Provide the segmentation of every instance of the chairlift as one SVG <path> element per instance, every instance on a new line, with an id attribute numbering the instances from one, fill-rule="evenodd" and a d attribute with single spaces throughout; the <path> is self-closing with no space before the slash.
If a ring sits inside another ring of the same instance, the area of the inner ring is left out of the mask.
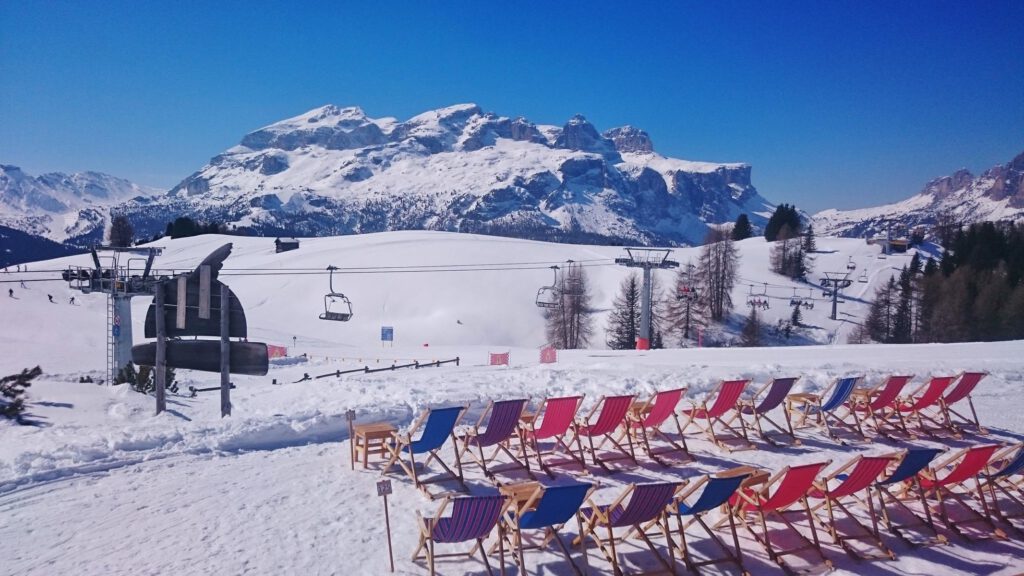
<path id="1" fill-rule="evenodd" d="M 846 268 L 851 271 L 856 269 L 856 265 L 853 260 L 852 256 L 849 256 L 849 259 L 846 265 Z"/>
<path id="2" fill-rule="evenodd" d="M 558 266 L 551 266 L 554 276 L 552 285 L 548 286 L 543 286 L 538 290 L 535 303 L 538 307 L 545 308 L 555 308 L 559 306 L 560 302 L 558 290 L 557 286 L 558 282 Z"/>
<path id="3" fill-rule="evenodd" d="M 330 292 L 324 296 L 324 303 L 325 311 L 319 315 L 320 320 L 339 321 L 346 322 L 350 320 L 353 314 L 351 302 L 344 294 L 335 291 L 333 287 L 333 272 L 338 269 L 333 266 L 328 266 Z"/>
<path id="4" fill-rule="evenodd" d="M 867 283 L 868 279 L 867 270 L 865 269 L 859 277 L 857 282 L 863 283 Z"/>

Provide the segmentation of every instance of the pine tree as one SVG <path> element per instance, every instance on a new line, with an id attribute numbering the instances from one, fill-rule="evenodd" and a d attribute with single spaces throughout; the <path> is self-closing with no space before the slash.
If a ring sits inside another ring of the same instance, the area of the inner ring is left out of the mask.
<path id="1" fill-rule="evenodd" d="M 753 347 L 761 345 L 761 326 L 756 307 L 751 307 L 750 313 L 742 329 L 741 336 L 741 342 L 744 347 Z"/>
<path id="2" fill-rule="evenodd" d="M 126 216 L 120 215 L 112 217 L 109 239 L 111 246 L 118 247 L 127 247 L 131 246 L 134 239 L 134 231 L 130 222 Z"/>
<path id="3" fill-rule="evenodd" d="M 891 331 L 890 341 L 894 343 L 907 343 L 911 342 L 913 325 L 912 318 L 913 313 L 912 306 L 913 297 L 912 284 L 912 276 L 909 268 L 905 265 L 901 272 L 898 284 L 898 296 Z"/>
<path id="4" fill-rule="evenodd" d="M 41 370 L 38 366 L 30 370 L 25 368 L 21 373 L 0 378 L 0 416 L 14 420 L 20 424 L 25 424 L 24 415 L 25 403 L 24 394 L 31 385 L 31 381 L 41 374 Z"/>
<path id="5" fill-rule="evenodd" d="M 865 325 L 872 341 L 887 343 L 891 341 L 896 289 L 895 278 L 890 278 L 888 282 L 878 288 L 871 306 Z"/>
<path id="6" fill-rule="evenodd" d="M 635 348 L 641 317 L 641 285 L 637 274 L 633 273 L 621 282 L 619 294 L 614 299 L 611 312 L 608 318 L 608 325 L 606 331 L 606 343 L 610 349 L 624 350 Z"/>
<path id="7" fill-rule="evenodd" d="M 802 248 L 804 253 L 812 253 L 816 252 L 816 242 L 813 228 L 813 224 L 809 223 L 803 235 L 803 243 Z"/>
<path id="8" fill-rule="evenodd" d="M 732 240 L 737 241 L 749 238 L 753 235 L 753 230 L 748 215 L 742 212 L 737 218 L 731 232 Z"/>
<path id="9" fill-rule="evenodd" d="M 802 318 L 801 305 L 795 305 L 792 312 L 790 321 L 793 326 L 801 326 Z"/>
<path id="10" fill-rule="evenodd" d="M 793 234 L 798 235 L 801 228 L 801 222 L 799 214 L 795 206 L 784 204 L 780 204 L 776 209 L 765 226 L 764 235 L 767 241 L 772 242 L 778 239 L 779 234 L 784 226 L 788 226 L 790 230 Z"/>

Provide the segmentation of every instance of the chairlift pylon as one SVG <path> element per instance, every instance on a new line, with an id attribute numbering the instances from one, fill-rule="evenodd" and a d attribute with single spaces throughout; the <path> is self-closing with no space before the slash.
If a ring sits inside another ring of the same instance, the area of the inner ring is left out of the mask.
<path id="1" fill-rule="evenodd" d="M 353 314 L 351 302 L 344 294 L 335 291 L 333 287 L 333 272 L 339 268 L 330 265 L 326 268 L 329 272 L 329 293 L 324 296 L 324 305 L 325 309 L 323 313 L 319 315 L 320 320 L 339 321 L 346 322 L 350 320 Z"/>
<path id="2" fill-rule="evenodd" d="M 559 306 L 558 279 L 559 266 L 551 266 L 554 276 L 552 285 L 548 286 L 543 286 L 538 290 L 535 302 L 538 307 L 545 308 L 555 308 Z"/>

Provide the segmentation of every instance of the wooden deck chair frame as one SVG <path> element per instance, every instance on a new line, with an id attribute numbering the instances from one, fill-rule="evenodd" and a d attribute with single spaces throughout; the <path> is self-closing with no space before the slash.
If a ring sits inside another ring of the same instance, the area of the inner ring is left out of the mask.
<path id="1" fill-rule="evenodd" d="M 613 472 L 608 463 L 624 460 L 630 460 L 634 465 L 638 465 L 632 438 L 629 434 L 625 434 L 626 446 L 623 446 L 621 440 L 624 436 L 615 437 L 614 433 L 627 426 L 628 422 L 628 407 L 622 414 L 621 419 L 610 432 L 588 433 L 586 429 L 602 423 L 603 415 L 609 399 L 624 400 L 628 397 L 630 406 L 635 400 L 635 396 L 624 396 L 602 396 L 599 400 L 583 418 L 577 418 L 571 426 L 572 438 L 569 443 L 576 442 L 579 452 L 584 458 L 589 453 L 593 462 L 607 473 Z M 621 455 L 614 458 L 600 458 L 597 452 L 610 443 Z M 595 435 L 601 438 L 595 446 L 594 439 Z M 583 444 L 582 437 L 587 437 L 587 445 Z M 596 415 L 598 419 L 596 423 L 591 423 Z"/>
<path id="2" fill-rule="evenodd" d="M 922 472 L 925 498 L 933 497 L 939 505 L 939 519 L 953 532 L 971 542 L 992 539 L 1007 539 L 1007 534 L 993 522 L 993 517 L 997 515 L 991 510 L 986 498 L 981 471 L 985 470 L 995 453 L 1002 446 L 991 444 L 974 446 L 957 450 L 947 455 L 945 459 Z M 973 451 L 989 449 L 993 450 L 985 464 L 978 473 L 969 478 L 948 485 L 938 478 L 939 472 L 951 467 L 947 474 L 954 474 L 962 463 Z M 951 498 L 970 514 L 972 518 L 955 520 L 951 517 L 947 503 Z M 970 535 L 961 528 L 963 525 L 982 523 L 990 529 L 985 536 Z M 980 511 L 971 504 L 972 497 L 982 505 Z M 968 482 L 974 482 L 975 488 L 971 489 L 967 486 Z M 928 481 L 935 482 L 929 486 Z"/>
<path id="3" fill-rule="evenodd" d="M 1024 529 L 1016 525 L 1013 521 L 1024 519 L 1024 486 L 1019 478 L 1014 480 L 1014 476 L 1023 477 L 1024 471 L 1020 471 L 1008 476 L 998 475 L 1005 467 L 1016 464 L 1017 459 L 1024 457 L 1024 442 L 1006 446 L 995 454 L 990 461 L 984 483 L 989 492 L 994 513 L 1016 532 L 1018 536 L 1024 536 Z M 1000 495 L 1009 500 L 1018 509 L 1013 513 L 1008 512 L 1000 502 Z"/>
<path id="4" fill-rule="evenodd" d="M 467 552 L 458 552 L 439 554 L 434 553 L 435 543 L 433 536 L 433 530 L 437 521 L 441 519 L 448 506 L 452 504 L 453 499 L 450 495 L 443 498 L 436 513 L 433 517 L 423 517 L 420 511 L 416 511 L 419 542 L 411 558 L 414 563 L 420 559 L 422 552 L 427 561 L 430 576 L 435 576 L 435 560 L 443 558 L 473 558 L 478 551 L 487 570 L 488 575 L 493 576 L 493 572 L 484 547 L 484 541 L 486 537 L 476 539 L 471 549 Z M 502 521 L 511 503 L 506 499 L 495 525 L 491 531 L 497 526 L 500 561 L 500 573 L 505 574 L 505 564 Z"/>
<path id="5" fill-rule="evenodd" d="M 962 372 L 958 377 L 957 382 L 949 392 L 941 398 L 940 407 L 944 414 L 945 421 L 949 424 L 953 431 L 961 433 L 968 427 L 973 427 L 980 435 L 987 435 L 989 431 L 980 424 L 973 402 L 972 395 L 978 384 L 988 376 L 988 372 Z M 966 400 L 970 409 L 970 417 L 955 410 L 953 406 L 961 403 Z M 977 380 L 967 385 L 967 390 L 962 391 L 958 388 L 968 379 L 973 379 Z M 948 399 L 956 393 L 956 398 Z M 959 422 L 954 420 L 954 417 L 959 419 Z"/>
<path id="6" fill-rule="evenodd" d="M 853 423 L 846 422 L 839 413 L 849 401 L 849 397 L 852 393 L 845 398 L 841 404 L 830 410 L 824 410 L 825 405 L 831 403 L 833 397 L 841 383 L 851 378 L 858 379 L 851 387 L 856 390 L 857 383 L 863 380 L 863 376 L 851 377 L 835 378 L 820 394 L 814 393 L 798 393 L 789 395 L 786 400 L 786 409 L 794 429 L 799 429 L 813 427 L 823 430 L 830 439 L 845 445 L 849 439 L 841 438 L 836 432 L 837 428 L 846 430 L 850 434 L 854 435 L 857 441 L 867 441 L 856 412 L 851 412 Z"/>
<path id="7" fill-rule="evenodd" d="M 758 409 L 761 402 L 779 380 L 784 380 L 779 378 L 774 378 L 759 389 L 748 399 L 741 399 L 735 416 L 742 419 L 746 416 L 752 416 L 754 428 L 763 441 L 771 445 L 777 447 L 784 444 L 772 438 L 770 434 L 762 425 L 762 421 L 769 423 L 777 432 L 790 438 L 793 445 L 801 445 L 801 440 L 795 436 L 789 411 L 784 408 L 785 398 L 779 403 L 783 408 L 783 413 L 785 420 L 785 428 L 767 415 L 770 410 L 760 411 Z M 800 377 L 786 377 L 785 379 L 792 378 L 790 389 L 798 382 Z"/>
<path id="8" fill-rule="evenodd" d="M 878 499 L 879 512 L 888 532 L 894 535 L 909 546 L 916 547 L 948 544 L 948 538 L 940 532 L 931 513 L 931 509 L 921 485 L 919 473 L 897 484 L 884 484 L 876 481 L 873 490 Z M 896 525 L 889 510 L 892 505 L 902 510 L 912 521 Z M 922 539 L 911 537 L 906 533 L 924 527 L 933 536 Z M 893 462 L 886 478 L 890 478 L 902 462 L 902 458 Z M 921 514 L 914 510 L 911 505 L 915 503 L 921 510 Z M 903 450 L 903 458 L 907 457 L 909 450 Z"/>
<path id="9" fill-rule="evenodd" d="M 921 435 L 937 436 L 939 432 L 952 432 L 954 436 L 961 437 L 948 419 L 948 415 L 942 408 L 942 398 L 958 379 L 959 375 L 951 376 L 932 376 L 912 393 L 897 404 L 895 414 L 901 427 L 907 435 L 913 437 Z M 917 428 L 912 430 L 908 422 L 916 418 L 917 422 Z M 935 425 L 931 428 L 925 424 L 926 420 Z"/>
<path id="10" fill-rule="evenodd" d="M 582 571 L 572 558 L 569 548 L 562 540 L 558 532 L 566 525 L 552 526 L 545 529 L 543 537 L 537 542 L 528 542 L 519 528 L 519 518 L 523 512 L 534 509 L 542 498 L 546 487 L 538 484 L 521 505 L 512 507 L 512 512 L 503 516 L 503 521 L 507 525 L 503 535 L 514 552 L 521 576 L 526 576 L 524 550 L 539 550 L 544 549 L 553 541 L 557 544 L 563 556 L 577 576 L 583 576 L 590 570 L 587 555 L 586 538 L 579 538 L 579 544 L 584 566 Z M 573 516 L 576 520 L 581 535 L 585 524 L 581 513 L 578 508 Z M 597 487 L 592 485 L 583 500 L 585 502 L 591 498 Z M 492 553 L 498 547 L 496 542 L 491 548 Z"/>
<path id="11" fill-rule="evenodd" d="M 773 487 L 783 482 L 794 466 L 786 466 L 771 476 L 767 471 L 753 469 L 753 474 L 743 489 L 737 491 L 735 499 L 729 510 L 730 516 L 737 520 L 767 552 L 771 560 L 776 563 L 788 574 L 794 574 L 793 569 L 785 562 L 784 557 L 808 550 L 816 552 L 828 569 L 833 569 L 833 563 L 823 553 L 808 499 L 809 492 L 813 484 L 808 487 L 808 491 L 791 504 L 782 508 L 765 510 L 761 504 L 771 501 Z M 770 515 L 781 521 L 802 543 L 789 549 L 779 550 L 773 547 L 768 526 L 768 519 Z M 810 539 L 798 529 L 793 521 L 786 517 L 786 513 L 804 513 L 811 533 Z M 755 513 L 761 530 L 760 535 L 746 516 Z M 818 466 L 819 471 L 829 465 L 830 461 L 803 466 Z M 797 502 L 802 506 L 802 510 L 789 509 Z M 714 526 L 719 529 L 727 519 L 722 519 Z"/>
<path id="12" fill-rule="evenodd" d="M 647 418 L 662 395 L 676 393 L 680 394 L 677 404 L 682 401 L 688 390 L 687 386 L 674 389 L 657 392 L 645 401 L 635 404 L 627 415 L 627 422 L 619 438 L 620 443 L 623 435 L 631 435 L 633 442 L 641 447 L 648 457 L 663 467 L 671 465 L 662 457 L 667 454 L 682 453 L 687 461 L 696 461 L 696 457 L 689 451 L 678 415 L 673 405 L 670 417 L 675 423 L 679 441 L 675 441 L 661 429 L 666 421 L 659 422 L 657 426 L 647 424 Z M 656 438 L 666 443 L 669 447 L 661 448 L 654 448 L 651 441 Z"/>
<path id="13" fill-rule="evenodd" d="M 579 465 L 583 472 L 587 470 L 583 453 L 576 452 L 566 439 L 572 431 L 572 421 L 568 424 L 564 433 L 550 438 L 553 443 L 551 450 L 545 451 L 541 449 L 540 440 L 536 437 L 537 423 L 540 419 L 542 427 L 549 401 L 562 399 L 549 397 L 542 400 L 536 411 L 531 414 L 524 413 L 523 420 L 520 425 L 521 431 L 521 455 L 524 460 L 529 458 L 531 449 L 538 462 L 538 467 L 542 470 L 551 478 L 556 477 L 550 465 L 544 463 L 544 456 L 553 456 L 559 454 L 560 447 L 573 463 Z M 581 394 L 577 396 L 564 398 L 576 398 L 575 410 L 577 413 L 585 398 L 585 394 Z M 575 420 L 575 411 L 572 419 Z"/>
<path id="14" fill-rule="evenodd" d="M 415 486 L 423 492 L 429 499 L 435 499 L 446 494 L 430 494 L 426 487 L 427 484 L 451 481 L 457 482 L 462 492 L 469 492 L 465 482 L 454 429 L 454 425 L 450 436 L 454 448 L 456 468 L 455 472 L 443 461 L 437 453 L 443 445 L 437 449 L 429 451 L 429 455 L 423 463 L 424 467 L 429 466 L 435 459 L 449 476 L 439 475 L 433 478 L 423 479 L 417 471 L 415 455 L 412 448 L 412 437 L 429 419 L 430 414 L 435 408 L 425 409 L 411 427 L 405 432 L 397 431 L 393 433 L 393 440 L 385 443 L 385 449 L 390 453 L 390 459 L 382 469 L 381 476 L 386 475 L 394 465 L 398 465 L 413 481 Z M 455 426 L 465 413 L 467 406 L 462 406 L 459 414 L 455 420 Z M 402 457 L 402 453 L 408 449 L 408 463 Z"/>
<path id="15" fill-rule="evenodd" d="M 494 450 L 490 455 L 486 454 L 485 447 L 475 443 L 474 439 L 486 433 L 485 425 L 490 426 L 490 418 L 493 412 L 496 401 L 490 401 L 472 428 L 458 437 L 459 453 L 460 460 L 466 456 L 480 466 L 487 478 L 494 480 L 496 472 L 502 472 L 519 469 L 523 470 L 532 479 L 536 479 L 530 467 L 528 458 L 522 457 L 522 451 L 518 456 L 512 452 L 511 439 L 517 438 L 522 442 L 520 435 L 521 431 L 518 425 L 518 420 L 511 436 L 506 440 L 493 445 Z M 512 462 L 500 468 L 489 468 L 490 464 L 503 452 Z M 511 400 L 524 402 L 519 417 L 528 403 L 527 399 Z M 475 444 L 476 453 L 473 449 Z"/>
<path id="16" fill-rule="evenodd" d="M 736 450 L 755 449 L 755 445 L 750 442 L 743 419 L 739 419 L 739 430 L 731 423 L 733 419 L 726 420 L 726 416 L 731 416 L 738 411 L 739 399 L 742 393 L 737 398 L 736 402 L 721 414 L 712 416 L 710 410 L 716 407 L 717 401 L 725 385 L 732 382 L 744 382 L 743 388 L 749 387 L 750 379 L 737 379 L 733 380 L 723 380 L 718 383 L 713 391 L 706 396 L 700 403 L 692 402 L 690 410 L 682 410 L 686 420 L 681 427 L 681 435 L 687 431 L 692 424 L 708 436 L 712 443 L 719 447 L 731 452 Z M 729 438 L 722 437 L 715 429 L 716 423 L 720 426 L 737 441 L 742 440 L 742 444 L 737 447 L 731 446 L 725 441 Z M 706 425 L 702 425 L 696 421 L 700 419 L 706 421 Z M 709 407 L 709 400 L 714 400 Z"/>
<path id="17" fill-rule="evenodd" d="M 635 534 L 642 540 L 666 571 L 675 574 L 675 565 L 674 548 L 671 544 L 670 530 L 667 515 L 668 502 L 652 522 L 631 525 L 626 533 L 616 536 L 609 515 L 591 499 L 588 498 L 590 515 L 586 520 L 579 537 L 581 540 L 589 537 L 595 541 L 598 549 L 611 565 L 616 576 L 624 576 L 623 572 L 619 566 L 618 557 L 615 546 L 616 542 L 623 542 Z M 657 550 L 647 530 L 656 523 L 668 543 L 669 558 L 667 561 Z M 624 504 L 638 486 L 630 483 L 605 510 L 610 511 Z M 687 483 L 684 479 L 680 482 L 673 482 L 676 494 Z M 604 540 L 597 531 L 602 527 L 607 530 L 607 536 Z"/>
<path id="18" fill-rule="evenodd" d="M 865 459 L 865 455 L 859 454 L 815 482 L 818 494 L 812 494 L 812 497 L 819 496 L 821 501 L 811 506 L 813 517 L 832 538 L 834 543 L 840 546 L 848 555 L 857 560 L 896 559 L 896 555 L 883 541 L 879 528 L 879 520 L 870 491 L 886 468 L 884 464 L 877 474 L 862 490 L 836 498 L 830 497 L 829 492 L 833 483 L 838 490 L 848 478 L 848 472 L 853 470 Z M 863 524 L 850 510 L 844 501 L 853 501 L 868 512 L 871 523 L 870 527 Z M 841 533 L 837 527 L 836 516 L 839 511 L 862 533 L 858 534 Z M 867 541 L 879 549 L 881 555 L 866 555 L 859 552 L 850 545 L 850 541 Z M 902 452 L 868 457 L 892 462 L 902 458 Z M 820 513 L 822 509 L 828 514 L 824 518 Z"/>
<path id="19" fill-rule="evenodd" d="M 897 407 L 902 398 L 900 393 L 913 379 L 915 375 L 902 375 L 892 374 L 872 388 L 860 388 L 853 391 L 849 402 L 851 410 L 865 414 L 862 420 L 872 428 L 876 434 L 893 440 L 895 436 L 886 429 L 898 430 L 909 436 L 909 434 L 902 423 L 896 424 L 893 420 L 900 422 L 897 415 Z M 890 385 L 895 393 L 890 402 L 879 402 L 879 398 L 890 393 Z"/>

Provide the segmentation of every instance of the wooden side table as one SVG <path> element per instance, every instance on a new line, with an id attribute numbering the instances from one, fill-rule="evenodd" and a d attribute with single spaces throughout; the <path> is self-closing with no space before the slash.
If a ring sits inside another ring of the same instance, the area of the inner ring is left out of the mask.
<path id="1" fill-rule="evenodd" d="M 353 439 L 355 460 L 361 460 L 364 470 L 368 467 L 370 453 L 380 456 L 383 460 L 387 455 L 386 444 L 388 440 L 392 438 L 396 428 L 388 423 L 370 423 L 355 425 Z"/>

